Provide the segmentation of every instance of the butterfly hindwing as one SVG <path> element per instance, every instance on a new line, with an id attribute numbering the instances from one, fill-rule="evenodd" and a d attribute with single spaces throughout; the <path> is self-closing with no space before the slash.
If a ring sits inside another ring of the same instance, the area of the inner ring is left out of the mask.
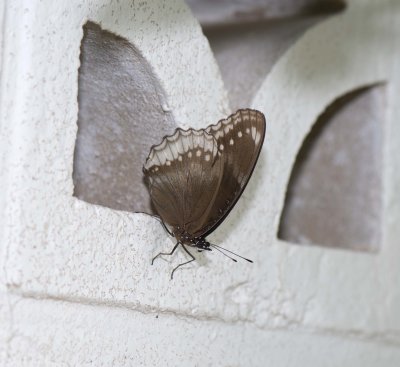
<path id="1" fill-rule="evenodd" d="M 202 130 L 186 130 L 177 129 L 173 136 L 165 137 L 160 145 L 152 147 L 143 169 L 149 188 L 152 201 L 158 213 L 164 222 L 173 227 L 185 228 L 187 232 L 192 233 L 200 231 L 208 220 L 209 213 L 219 188 L 222 177 L 223 163 L 219 153 L 216 139 Z"/>

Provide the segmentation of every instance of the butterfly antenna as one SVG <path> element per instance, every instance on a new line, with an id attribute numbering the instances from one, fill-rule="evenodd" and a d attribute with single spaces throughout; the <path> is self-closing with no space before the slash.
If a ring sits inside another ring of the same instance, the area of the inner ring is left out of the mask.
<path id="1" fill-rule="evenodd" d="M 249 259 L 235 253 L 218 245 L 212 244 L 210 245 L 212 246 L 219 251 L 222 252 L 221 250 L 227 251 L 228 252 L 234 255 L 247 261 L 251 263 L 253 263 L 253 261 Z M 229 257 L 228 255 L 224 253 L 224 255 L 228 256 Z"/>
<path id="2" fill-rule="evenodd" d="M 226 254 L 217 247 L 214 245 L 210 244 L 213 248 L 214 246 L 214 248 L 225 256 L 231 259 L 232 261 L 237 262 L 237 260 Z"/>

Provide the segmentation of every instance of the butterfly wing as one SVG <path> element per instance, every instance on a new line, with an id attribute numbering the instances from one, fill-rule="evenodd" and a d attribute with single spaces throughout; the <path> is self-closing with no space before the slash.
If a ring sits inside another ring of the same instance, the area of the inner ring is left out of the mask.
<path id="1" fill-rule="evenodd" d="M 206 236 L 212 232 L 226 217 L 239 199 L 249 180 L 256 164 L 262 147 L 265 135 L 265 118 L 263 114 L 257 110 L 245 109 L 241 109 L 227 118 L 219 121 L 217 124 L 209 126 L 205 131 L 215 138 L 218 144 L 218 148 L 222 153 L 224 164 L 222 177 L 220 187 L 216 196 L 208 218 L 204 227 L 197 235 Z"/>
<path id="2" fill-rule="evenodd" d="M 162 220 L 169 225 L 175 228 L 180 227 L 192 234 L 197 232 L 204 226 L 219 188 L 222 175 L 223 163 L 216 139 L 202 130 L 186 130 L 177 129 L 173 135 L 164 138 L 161 144 L 152 147 L 143 169 L 153 203 Z"/>

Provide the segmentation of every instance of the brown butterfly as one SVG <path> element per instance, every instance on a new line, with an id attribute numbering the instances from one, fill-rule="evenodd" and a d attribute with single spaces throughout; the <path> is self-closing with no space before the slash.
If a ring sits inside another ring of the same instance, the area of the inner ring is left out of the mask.
<path id="1" fill-rule="evenodd" d="M 231 256 L 227 255 L 225 251 L 251 262 L 252 261 L 219 246 L 209 243 L 205 238 L 221 224 L 239 199 L 249 180 L 256 164 L 263 144 L 265 133 L 265 117 L 260 111 L 248 109 L 242 109 L 215 124 L 199 130 L 192 129 L 184 130 L 178 128 L 173 135 L 164 137 L 161 144 L 152 147 L 143 169 L 152 202 L 165 228 L 177 241 L 171 252 L 159 254 L 153 258 L 152 262 L 161 255 L 172 255 L 179 245 L 192 259 L 174 267 L 170 279 L 178 268 L 195 260 L 194 256 L 188 251 L 187 247 L 194 247 L 199 251 L 216 249 L 236 262 Z"/>

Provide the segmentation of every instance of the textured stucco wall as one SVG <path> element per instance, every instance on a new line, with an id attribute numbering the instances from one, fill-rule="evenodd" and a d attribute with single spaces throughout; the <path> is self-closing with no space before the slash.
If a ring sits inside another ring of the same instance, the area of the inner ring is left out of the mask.
<path id="1" fill-rule="evenodd" d="M 126 2 L 105 0 L 91 1 L 31 1 L 5 2 L 0 99 L 0 179 L 2 189 L 0 193 L 0 324 L 0 361 L 12 366 L 28 362 L 32 365 L 184 365 L 263 366 L 267 363 L 277 366 L 300 365 L 351 366 L 397 366 L 400 362 L 400 299 L 399 234 L 400 204 L 398 189 L 400 183 L 399 70 L 398 35 L 400 31 L 399 2 L 393 1 L 352 0 L 344 12 L 312 27 L 280 57 L 252 98 L 251 106 L 266 112 L 268 126 L 265 145 L 253 178 L 237 206 L 211 239 L 215 242 L 251 257 L 256 264 L 232 263 L 214 253 L 201 256 L 198 262 L 176 274 L 172 283 L 168 273 L 183 254 L 150 267 L 152 255 L 172 245 L 159 223 L 147 215 L 124 212 L 90 204 L 73 197 L 72 167 L 77 130 L 79 56 L 84 24 L 89 20 L 133 43 L 148 62 L 164 90 L 175 121 L 180 126 L 203 127 L 229 113 L 229 101 L 215 60 L 200 27 L 185 5 L 179 1 Z M 303 140 L 321 112 L 336 98 L 352 90 L 386 81 L 387 103 L 384 155 L 382 245 L 378 253 L 363 253 L 318 247 L 298 246 L 277 239 L 278 226 L 291 169 Z"/>

